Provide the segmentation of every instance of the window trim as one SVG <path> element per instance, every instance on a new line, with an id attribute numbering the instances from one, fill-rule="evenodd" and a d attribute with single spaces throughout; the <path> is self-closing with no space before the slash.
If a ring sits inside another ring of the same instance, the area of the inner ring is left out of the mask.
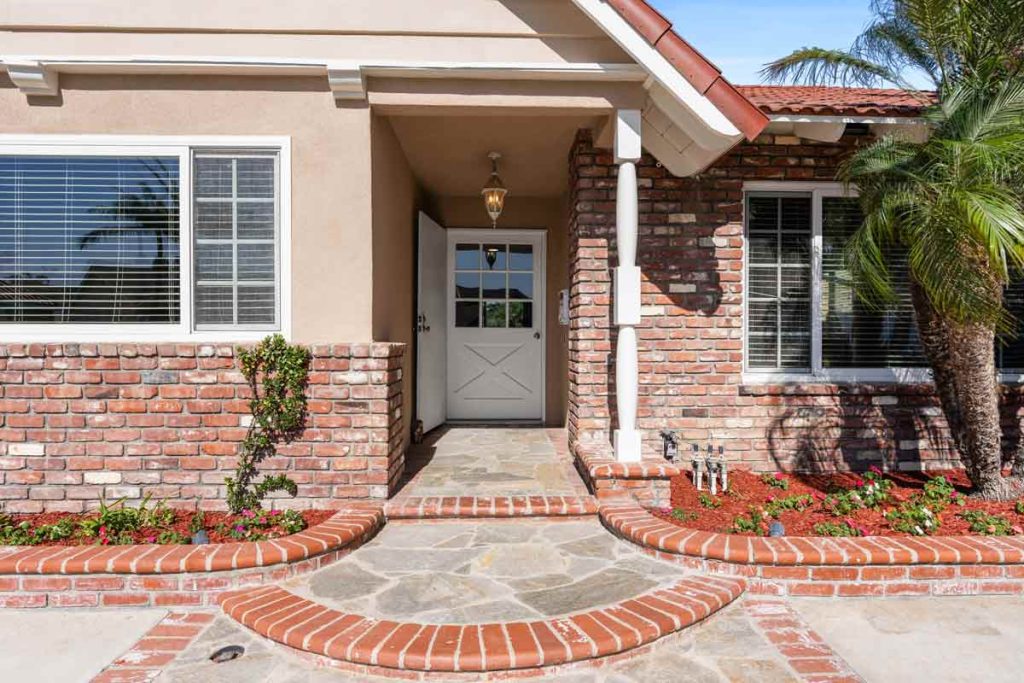
<path id="1" fill-rule="evenodd" d="M 0 333 L 5 341 L 21 343 L 115 342 L 254 342 L 269 333 L 277 332 L 290 340 L 292 319 L 291 282 L 291 138 L 287 136 L 190 136 L 168 135 L 138 136 L 112 135 L 44 135 L 0 134 L 0 154 L 60 155 L 65 154 L 81 155 L 98 154 L 115 156 L 119 154 L 178 156 L 180 172 L 179 213 L 181 223 L 180 248 L 180 322 L 168 325 L 87 324 L 64 324 L 48 325 L 17 323 L 0 324 Z M 193 318 L 193 237 L 192 208 L 193 204 L 192 167 L 193 151 L 207 149 L 259 149 L 276 151 L 278 156 L 279 210 L 278 230 L 279 280 L 278 329 L 244 329 L 196 330 Z"/>

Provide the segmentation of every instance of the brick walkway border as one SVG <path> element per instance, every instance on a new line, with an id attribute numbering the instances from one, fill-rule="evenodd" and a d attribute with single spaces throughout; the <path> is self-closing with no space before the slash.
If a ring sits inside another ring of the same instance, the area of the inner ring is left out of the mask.
<path id="1" fill-rule="evenodd" d="M 488 497 L 436 497 L 411 497 L 385 505 L 385 514 L 388 519 L 455 519 L 558 517 L 568 516 L 573 517 L 597 515 L 598 504 L 591 496 L 510 496 Z"/>
<path id="2" fill-rule="evenodd" d="M 370 538 L 385 522 L 380 507 L 363 506 L 340 511 L 328 520 L 297 534 L 268 541 L 202 545 L 73 546 L 67 547 L 0 547 L 0 608 L 131 606 L 165 606 L 196 607 L 215 604 L 217 596 L 222 592 L 284 579 L 316 570 L 344 556 Z"/>
<path id="3" fill-rule="evenodd" d="M 299 651 L 365 667 L 364 673 L 394 676 L 396 672 L 483 672 L 496 671 L 543 672 L 546 667 L 612 656 L 638 648 L 709 617 L 738 598 L 745 588 L 742 580 L 719 577 L 688 577 L 665 589 L 654 590 L 617 604 L 568 616 L 536 621 L 480 624 L 420 624 L 380 620 L 334 610 L 277 587 L 261 587 L 222 596 L 222 610 L 232 618 L 261 635 Z"/>
<path id="4" fill-rule="evenodd" d="M 211 624 L 215 617 L 213 613 L 170 613 L 144 635 L 131 649 L 108 666 L 99 674 L 92 679 L 92 683 L 130 683 L 152 681 Z"/>
<path id="5" fill-rule="evenodd" d="M 598 512 L 606 528 L 660 558 L 673 560 L 703 572 L 741 576 L 748 581 L 751 593 L 800 596 L 851 597 L 894 595 L 989 595 L 1024 593 L 1024 538 L 971 537 L 759 538 L 691 530 L 661 520 L 636 503 L 603 504 Z"/>
<path id="6" fill-rule="evenodd" d="M 863 679 L 831 647 L 791 606 L 781 601 L 747 598 L 743 603 L 744 609 L 764 635 L 775 647 L 791 667 L 804 681 L 828 683 L 863 683 Z"/>

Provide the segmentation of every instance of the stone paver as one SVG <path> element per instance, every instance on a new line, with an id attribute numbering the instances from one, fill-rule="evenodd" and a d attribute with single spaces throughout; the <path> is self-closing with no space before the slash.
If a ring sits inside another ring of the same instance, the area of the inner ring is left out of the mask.
<path id="1" fill-rule="evenodd" d="M 373 540 L 338 562 L 315 573 L 283 584 L 287 589 L 332 608 L 367 616 L 422 623 L 479 623 L 539 618 L 569 614 L 629 599 L 654 588 L 670 586 L 688 574 L 682 567 L 654 559 L 610 535 L 595 519 L 559 521 L 532 520 L 403 522 L 388 524 Z"/>
<path id="2" fill-rule="evenodd" d="M 430 434 L 424 443 L 414 446 L 407 457 L 408 468 L 416 473 L 403 489 L 401 496 L 429 497 L 438 496 L 471 496 L 478 497 L 523 495 L 568 496 L 586 494 L 585 490 L 567 454 L 558 452 L 551 438 L 564 438 L 564 434 L 550 435 L 548 429 L 537 427 L 489 427 L 451 426 Z"/>

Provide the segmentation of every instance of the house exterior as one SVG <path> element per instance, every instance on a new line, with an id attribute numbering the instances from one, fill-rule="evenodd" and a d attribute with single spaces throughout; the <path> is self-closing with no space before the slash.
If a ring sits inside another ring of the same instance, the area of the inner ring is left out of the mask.
<path id="1" fill-rule="evenodd" d="M 80 511 L 105 498 L 165 498 L 217 506 L 247 424 L 246 388 L 236 368 L 235 347 L 278 332 L 313 349 L 308 430 L 263 466 L 287 472 L 299 485 L 298 505 L 390 496 L 400 478 L 412 436 L 451 421 L 518 421 L 566 428 L 571 447 L 593 459 L 640 464 L 660 458 L 662 430 L 675 430 L 683 442 L 720 443 L 736 464 L 761 469 L 916 467 L 951 464 L 939 408 L 926 380 L 907 303 L 883 313 L 868 311 L 852 295 L 840 255 L 842 240 L 860 221 L 854 196 L 834 180 L 838 162 L 879 134 L 926 135 L 918 101 L 893 91 L 733 86 L 643 0 L 299 0 L 288 4 L 229 0 L 132 7 L 110 0 L 64 3 L 6 0 L 0 6 L 0 496 L 7 512 Z M 480 200 L 494 150 L 509 195 L 495 225 Z M 1012 345 L 1000 353 L 1009 372 L 1018 353 Z"/>

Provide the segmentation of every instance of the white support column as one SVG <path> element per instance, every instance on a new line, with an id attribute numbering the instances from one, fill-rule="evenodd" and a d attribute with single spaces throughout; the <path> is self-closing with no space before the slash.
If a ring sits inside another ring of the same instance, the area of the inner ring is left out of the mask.
<path id="1" fill-rule="evenodd" d="M 641 460 L 641 435 L 636 426 L 638 395 L 638 358 L 636 328 L 641 322 L 641 272 L 636 263 L 638 235 L 638 193 L 636 163 L 642 155 L 641 138 L 641 112 L 637 110 L 620 110 L 616 112 L 615 133 L 615 157 L 618 168 L 616 203 L 616 234 L 618 262 L 613 275 L 613 301 L 614 323 L 619 329 L 616 352 L 616 404 L 619 426 L 614 435 L 614 448 L 618 462 L 636 462 Z"/>

